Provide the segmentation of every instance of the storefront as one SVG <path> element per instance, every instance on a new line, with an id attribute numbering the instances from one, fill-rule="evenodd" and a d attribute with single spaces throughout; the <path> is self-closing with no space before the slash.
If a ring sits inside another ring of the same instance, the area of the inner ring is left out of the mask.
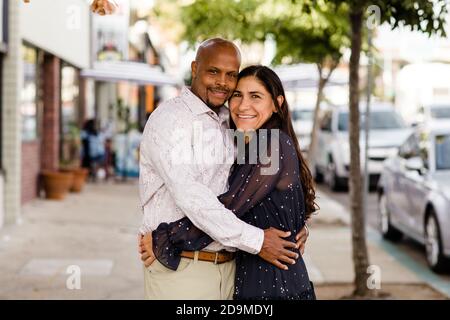
<path id="1" fill-rule="evenodd" d="M 22 166 L 21 177 L 22 190 L 21 199 L 22 203 L 26 202 L 35 197 L 37 193 L 38 182 L 36 177 L 39 173 L 40 169 L 40 143 L 42 136 L 42 112 L 43 104 L 41 87 L 42 89 L 43 51 L 23 41 L 21 46 L 22 68 L 22 85 L 19 108 L 21 115 Z"/>
<path id="2" fill-rule="evenodd" d="M 81 153 L 80 130 L 84 117 L 79 99 L 80 91 L 80 85 L 79 70 L 75 67 L 65 62 L 61 62 L 61 108 L 60 112 L 61 116 L 60 133 L 60 156 L 61 164 L 65 166 L 76 166 L 80 165 L 80 151 Z"/>
<path id="3" fill-rule="evenodd" d="M 80 87 L 86 84 L 80 80 L 80 70 L 89 66 L 90 60 L 90 16 L 88 3 L 83 0 L 40 0 L 21 5 L 21 26 L 23 79 L 20 104 L 22 128 L 21 167 L 21 204 L 28 202 L 39 195 L 39 181 L 40 173 L 44 171 L 57 171 L 63 166 L 76 165 L 79 161 L 79 139 L 80 125 L 83 120 L 86 90 Z M 48 8 L 52 8 L 52 21 L 41 18 L 48 15 Z"/>

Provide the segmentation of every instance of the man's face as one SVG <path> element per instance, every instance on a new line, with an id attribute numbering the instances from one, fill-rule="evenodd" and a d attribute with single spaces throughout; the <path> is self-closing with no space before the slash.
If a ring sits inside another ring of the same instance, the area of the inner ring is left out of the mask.
<path id="1" fill-rule="evenodd" d="M 236 87 L 240 64 L 240 58 L 236 50 L 229 46 L 216 46 L 218 47 L 209 48 L 203 52 L 201 58 L 192 63 L 192 91 L 206 103 L 211 108 L 220 108 L 230 97 Z"/>

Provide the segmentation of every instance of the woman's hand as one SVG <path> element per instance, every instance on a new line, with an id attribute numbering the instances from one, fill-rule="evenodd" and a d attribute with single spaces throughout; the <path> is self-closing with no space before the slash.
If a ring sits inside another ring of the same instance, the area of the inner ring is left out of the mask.
<path id="1" fill-rule="evenodd" d="M 156 259 L 153 252 L 152 247 L 152 235 L 151 233 L 147 233 L 144 235 L 139 235 L 139 252 L 141 255 L 141 259 L 144 263 L 145 267 L 149 267 L 153 262 Z"/>
<path id="2" fill-rule="evenodd" d="M 304 227 L 301 229 L 299 233 L 297 233 L 296 238 L 295 236 L 297 248 L 300 250 L 301 255 L 303 255 L 305 250 L 306 242 L 309 236 L 309 229 L 306 223 L 305 223 Z M 308 219 L 307 223 L 309 221 Z"/>

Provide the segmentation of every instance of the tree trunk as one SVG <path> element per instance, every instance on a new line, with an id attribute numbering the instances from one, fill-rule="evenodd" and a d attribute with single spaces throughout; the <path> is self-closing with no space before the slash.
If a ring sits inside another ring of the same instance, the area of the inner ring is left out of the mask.
<path id="1" fill-rule="evenodd" d="M 349 181 L 350 189 L 351 210 L 352 222 L 352 240 L 353 256 L 355 276 L 355 289 L 354 294 L 358 296 L 370 296 L 371 292 L 367 285 L 368 274 L 367 270 L 369 263 L 365 234 L 365 225 L 362 204 L 362 180 L 360 158 L 360 127 L 359 96 L 359 66 L 362 38 L 362 33 L 363 11 L 361 7 L 352 8 L 350 15 L 351 28 L 352 32 L 351 37 L 351 48 L 350 67 L 349 90 L 350 109 L 349 130 L 350 156 L 350 177 Z"/>
<path id="2" fill-rule="evenodd" d="M 318 63 L 317 65 L 319 73 L 319 77 L 318 88 L 315 107 L 314 112 L 313 122 L 313 126 L 310 137 L 310 143 L 308 151 L 307 156 L 308 165 L 312 173 L 315 173 L 316 154 L 317 146 L 317 139 L 319 127 L 319 121 L 320 105 L 323 99 L 323 91 L 326 84 L 330 78 L 333 72 L 339 63 L 340 57 L 337 59 L 333 59 L 330 66 L 329 70 L 328 75 L 324 76 L 323 67 L 324 63 Z"/>
<path id="3" fill-rule="evenodd" d="M 310 144 L 308 150 L 307 157 L 308 165 L 311 171 L 311 172 L 315 173 L 315 165 L 316 161 L 315 161 L 317 145 L 317 135 L 319 124 L 319 120 L 320 104 L 323 98 L 323 90 L 325 86 L 328 79 L 323 77 L 322 67 L 318 66 L 319 72 L 319 76 L 318 89 L 315 107 L 314 112 L 313 122 L 313 126 L 310 137 Z"/>

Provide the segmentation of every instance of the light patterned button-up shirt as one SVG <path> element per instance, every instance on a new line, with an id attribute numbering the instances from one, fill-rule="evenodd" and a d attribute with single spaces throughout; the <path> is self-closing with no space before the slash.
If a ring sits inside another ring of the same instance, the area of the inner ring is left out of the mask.
<path id="1" fill-rule="evenodd" d="M 226 191 L 229 173 L 234 157 L 233 141 L 228 126 L 229 110 L 223 106 L 218 115 L 205 104 L 185 86 L 179 96 L 163 103 L 152 113 L 145 127 L 140 148 L 140 171 L 139 182 L 140 196 L 143 213 L 143 221 L 140 232 L 144 233 L 156 229 L 161 222 L 172 222 L 187 216 L 199 228 L 215 240 L 204 250 L 215 251 L 225 249 L 229 251 L 240 249 L 256 255 L 262 247 L 264 235 L 263 231 L 240 220 L 218 200 L 217 196 Z"/>

